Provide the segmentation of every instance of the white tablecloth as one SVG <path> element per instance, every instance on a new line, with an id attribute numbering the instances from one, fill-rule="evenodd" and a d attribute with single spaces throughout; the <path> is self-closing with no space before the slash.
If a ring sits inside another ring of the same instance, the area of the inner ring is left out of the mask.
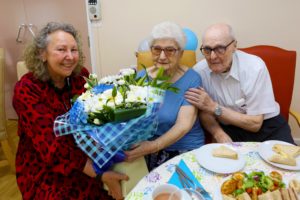
<path id="1" fill-rule="evenodd" d="M 182 158 L 197 179 L 212 196 L 213 198 L 217 189 L 219 189 L 221 184 L 226 177 L 230 176 L 230 174 L 218 174 L 207 170 L 200 165 L 197 160 L 194 153 L 196 150 L 191 151 L 175 157 L 172 159 L 164 163 L 160 166 L 151 172 L 142 179 L 139 182 L 130 193 L 126 196 L 125 200 L 140 200 L 151 199 L 151 194 L 155 187 L 161 184 L 167 183 L 174 172 L 174 165 L 178 164 Z M 230 144 L 240 153 L 245 155 L 246 162 L 245 166 L 242 171 L 252 171 L 256 170 L 261 171 L 268 173 L 274 170 L 279 171 L 283 176 L 286 182 L 290 180 L 295 178 L 300 179 L 300 171 L 294 171 L 284 170 L 273 166 L 269 164 L 262 160 L 257 151 L 260 143 L 252 142 L 236 142 Z"/>

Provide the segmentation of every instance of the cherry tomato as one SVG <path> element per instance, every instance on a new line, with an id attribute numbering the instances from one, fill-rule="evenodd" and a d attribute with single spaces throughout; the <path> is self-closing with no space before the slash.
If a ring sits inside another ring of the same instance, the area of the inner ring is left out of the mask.
<path id="1" fill-rule="evenodd" d="M 250 194 L 252 193 L 252 188 L 247 188 L 246 191 L 249 195 Z"/>

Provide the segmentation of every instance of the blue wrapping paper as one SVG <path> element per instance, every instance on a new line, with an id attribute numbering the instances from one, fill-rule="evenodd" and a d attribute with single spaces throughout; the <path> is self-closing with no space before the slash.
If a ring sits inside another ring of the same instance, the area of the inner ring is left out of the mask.
<path id="1" fill-rule="evenodd" d="M 190 170 L 183 160 L 180 160 L 179 164 L 178 165 L 180 169 L 181 169 L 186 173 L 188 177 L 192 179 L 195 185 L 196 185 L 204 190 L 205 190 L 203 186 L 199 182 Z M 168 182 L 168 183 L 173 184 L 177 186 L 181 189 L 183 188 L 183 187 L 180 182 L 178 174 L 177 175 L 176 171 L 175 171 Z M 204 195 L 204 196 L 206 200 L 212 200 L 211 196 L 208 194 Z"/>
<path id="2" fill-rule="evenodd" d="M 61 136 L 71 134 L 72 133 L 77 144 L 100 168 L 107 167 L 106 163 L 115 164 L 113 163 L 123 161 L 124 157 L 123 150 L 127 150 L 134 144 L 148 139 L 152 137 L 156 131 L 158 123 L 156 114 L 160 107 L 160 103 L 152 103 L 147 105 L 147 109 L 145 114 L 137 118 L 135 118 L 125 122 L 116 123 L 112 122 L 99 126 L 81 123 L 80 120 L 72 123 L 70 119 L 70 112 L 74 112 L 72 110 L 63 115 L 57 117 L 54 123 L 54 132 L 56 136 Z"/>

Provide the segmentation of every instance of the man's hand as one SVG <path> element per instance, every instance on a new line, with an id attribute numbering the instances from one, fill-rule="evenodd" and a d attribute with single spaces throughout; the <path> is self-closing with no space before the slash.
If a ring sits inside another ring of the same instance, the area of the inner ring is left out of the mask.
<path id="1" fill-rule="evenodd" d="M 217 143 L 228 143 L 233 142 L 231 138 L 224 132 L 225 133 L 220 133 L 213 135 L 213 136 Z"/>
<path id="2" fill-rule="evenodd" d="M 114 198 L 114 199 L 119 200 L 125 199 L 124 198 L 122 194 L 121 183 L 119 183 L 123 180 L 129 180 L 129 178 L 127 175 L 112 171 L 106 171 L 108 172 L 104 172 L 102 176 L 102 182 L 107 185 L 108 189 L 108 194 Z"/>
<path id="3" fill-rule="evenodd" d="M 213 101 L 206 91 L 201 87 L 199 88 L 191 88 L 185 93 L 185 97 L 189 103 L 190 103 L 195 106 L 199 109 L 206 112 L 210 113 L 214 113 L 214 111 L 217 105 L 217 103 Z"/>

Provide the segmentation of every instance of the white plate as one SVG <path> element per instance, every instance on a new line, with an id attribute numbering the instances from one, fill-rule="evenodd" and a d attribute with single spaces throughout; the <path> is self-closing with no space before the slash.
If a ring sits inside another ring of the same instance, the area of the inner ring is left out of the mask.
<path id="1" fill-rule="evenodd" d="M 237 152 L 237 150 L 231 146 L 229 145 L 217 143 L 212 143 L 203 146 L 196 150 L 195 149 L 195 154 L 198 161 L 200 165 L 209 170 L 218 173 L 224 174 L 236 172 L 241 170 L 244 166 L 246 161 L 245 160 L 244 155 L 241 154 Z M 238 153 L 238 159 L 237 160 L 225 158 L 221 158 L 212 156 L 212 150 L 222 145 L 225 146 L 229 148 L 230 148 Z"/>
<path id="2" fill-rule="evenodd" d="M 296 166 L 292 166 L 275 163 L 269 161 L 268 159 L 275 153 L 272 149 L 273 145 L 277 144 L 281 144 L 292 145 L 292 144 L 286 142 L 274 140 L 270 140 L 262 143 L 261 144 L 259 147 L 258 152 L 260 156 L 261 156 L 263 160 L 272 165 L 283 169 L 292 170 L 300 170 L 300 156 L 297 157 L 296 160 L 297 165 Z"/>

